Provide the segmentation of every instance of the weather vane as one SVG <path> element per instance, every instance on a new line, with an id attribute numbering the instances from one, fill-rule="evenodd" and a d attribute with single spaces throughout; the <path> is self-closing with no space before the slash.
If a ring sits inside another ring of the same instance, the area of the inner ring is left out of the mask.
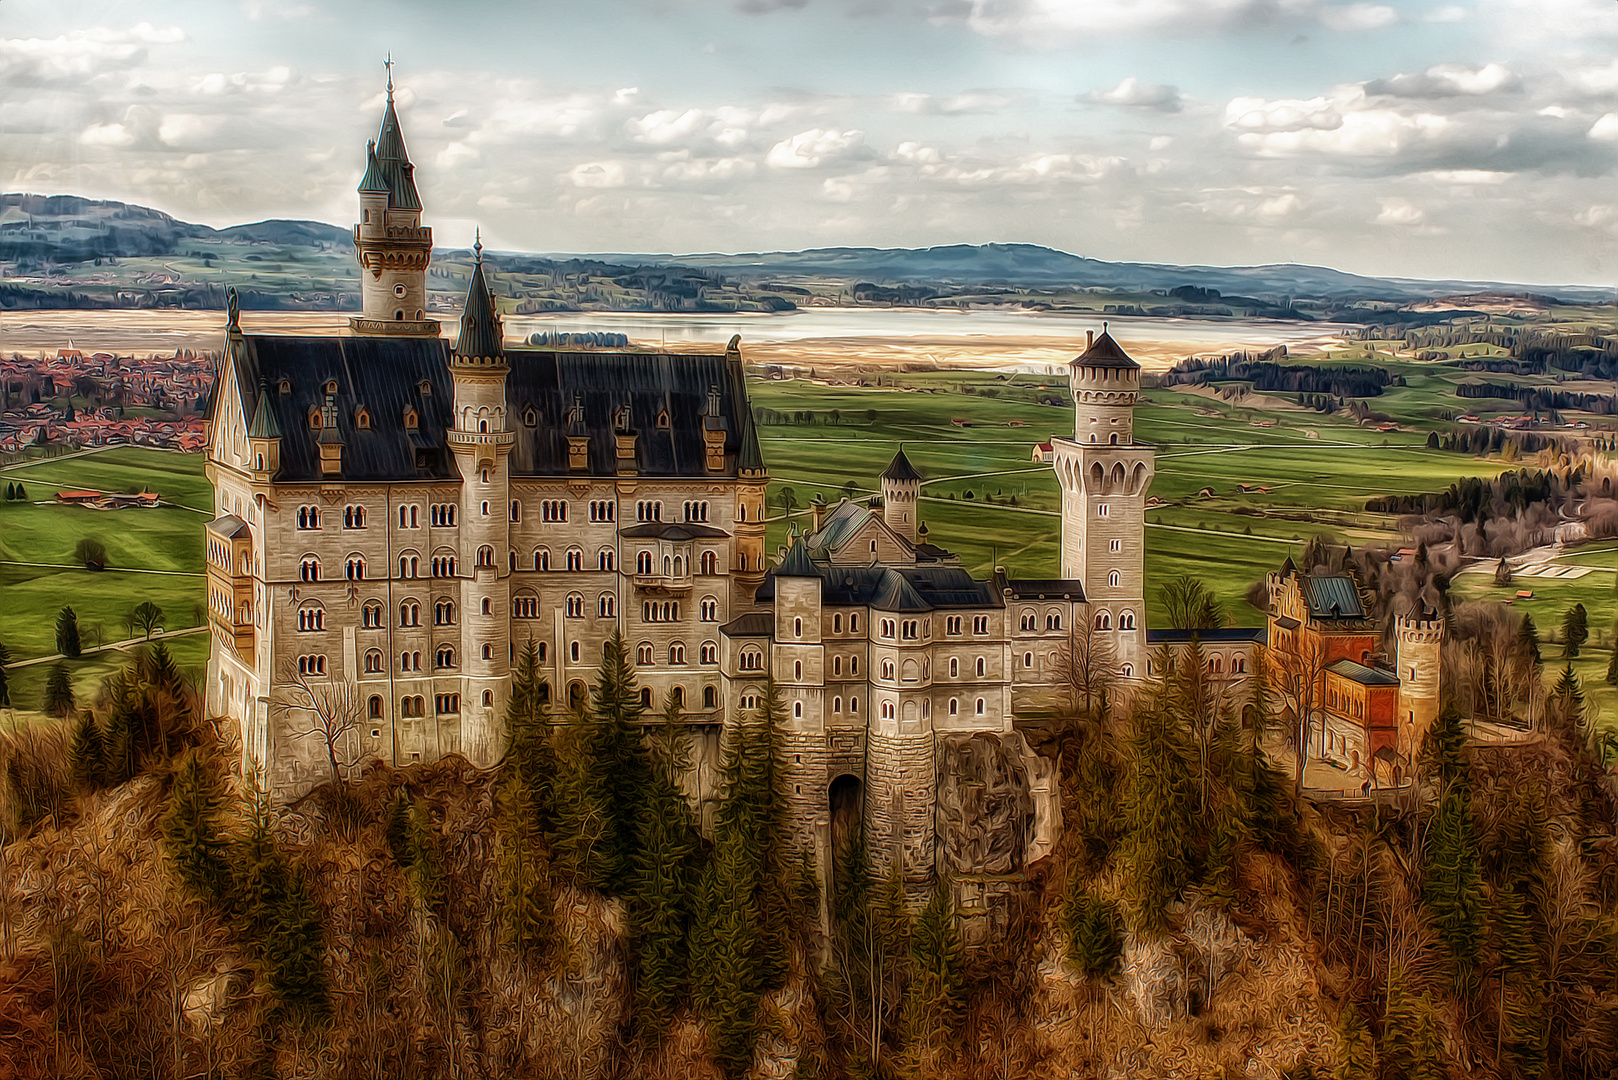
<path id="1" fill-rule="evenodd" d="M 392 75 L 392 70 L 391 49 L 387 54 L 384 65 L 387 73 L 387 91 L 391 97 L 394 90 Z"/>

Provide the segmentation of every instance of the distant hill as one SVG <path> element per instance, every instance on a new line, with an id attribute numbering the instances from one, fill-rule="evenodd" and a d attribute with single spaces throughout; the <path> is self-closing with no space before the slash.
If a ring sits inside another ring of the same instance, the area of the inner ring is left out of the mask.
<path id="1" fill-rule="evenodd" d="M 1494 282 L 1367 277 L 1303 263 L 1223 267 L 1101 261 L 1033 244 L 956 245 L 913 249 L 834 247 L 801 251 L 733 254 L 703 253 L 672 255 L 601 255 L 616 262 L 638 261 L 708 268 L 741 278 L 866 280 L 878 283 L 928 283 L 1039 288 L 1108 289 L 1137 292 L 1166 291 L 1185 286 L 1250 296 L 1407 301 L 1481 292 L 1550 293 L 1567 299 L 1603 300 L 1611 291 L 1587 286 L 1546 287 Z"/>
<path id="2" fill-rule="evenodd" d="M 1165 309 L 1190 314 L 1246 313 L 1278 317 L 1298 317 L 1290 302 L 1313 301 L 1313 318 L 1364 301 L 1401 305 L 1434 299 L 1495 294 L 1549 296 L 1571 302 L 1605 302 L 1610 291 L 1586 286 L 1531 286 L 1493 282 L 1367 277 L 1299 263 L 1220 267 L 1101 261 L 1034 244 L 985 244 L 917 248 L 838 247 L 756 253 L 537 255 L 505 252 L 502 269 L 544 275 L 592 273 L 613 278 L 615 287 L 640 298 L 605 305 L 624 310 L 735 310 L 783 310 L 822 290 L 802 286 L 829 285 L 841 301 L 927 305 L 935 302 L 1044 303 L 1043 291 L 1126 293 L 1167 298 Z M 235 270 L 248 279 L 239 286 L 259 292 L 263 303 L 326 307 L 353 291 L 352 261 L 336 257 L 351 244 L 350 230 L 317 221 L 276 219 L 215 230 L 140 205 L 59 195 L 0 194 L 0 262 L 14 262 L 22 272 L 109 258 L 191 256 L 210 272 L 208 281 L 224 280 L 217 271 Z M 530 284 L 525 310 L 578 310 L 603 302 L 589 292 L 574 298 Z M 266 258 L 300 265 L 284 285 L 263 271 Z M 0 301 L 0 306 L 58 306 L 38 289 L 27 297 Z M 741 292 L 717 298 L 705 294 L 728 278 Z M 444 250 L 438 257 L 452 263 L 466 253 Z M 248 251 L 255 245 L 274 246 L 280 254 Z M 329 298 L 309 300 L 310 291 L 329 293 Z M 329 265 L 314 274 L 310 259 Z"/>

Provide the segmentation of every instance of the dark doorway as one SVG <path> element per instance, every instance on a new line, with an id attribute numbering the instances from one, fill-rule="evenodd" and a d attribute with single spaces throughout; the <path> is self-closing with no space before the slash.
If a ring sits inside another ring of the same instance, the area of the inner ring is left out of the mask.
<path id="1" fill-rule="evenodd" d="M 840 881 L 851 848 L 863 826 L 863 785 L 857 777 L 844 773 L 833 780 L 828 791 L 831 825 L 832 882 Z"/>

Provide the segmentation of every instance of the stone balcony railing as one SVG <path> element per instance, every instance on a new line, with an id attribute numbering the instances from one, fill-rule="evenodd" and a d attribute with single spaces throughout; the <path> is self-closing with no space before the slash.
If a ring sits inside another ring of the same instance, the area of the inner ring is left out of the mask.
<path id="1" fill-rule="evenodd" d="M 515 432 L 467 432 L 451 429 L 447 435 L 447 442 L 453 446 L 478 447 L 511 447 L 515 440 Z"/>
<path id="2" fill-rule="evenodd" d="M 350 329 L 356 334 L 368 336 L 428 337 L 438 337 L 441 328 L 439 320 L 379 320 L 356 316 L 350 318 Z"/>

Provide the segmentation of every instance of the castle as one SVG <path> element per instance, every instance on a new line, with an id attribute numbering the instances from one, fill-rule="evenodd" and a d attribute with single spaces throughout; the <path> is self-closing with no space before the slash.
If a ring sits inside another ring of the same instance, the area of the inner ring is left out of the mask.
<path id="1" fill-rule="evenodd" d="M 328 776 L 328 756 L 406 765 L 457 753 L 488 767 L 504 752 L 503 714 L 516 652 L 531 640 L 557 706 L 582 703 L 608 638 L 623 635 L 646 706 L 680 700 L 696 753 L 690 793 L 709 801 L 722 730 L 757 705 L 770 678 L 782 694 L 790 793 L 800 840 L 827 861 L 850 814 L 862 821 L 878 861 L 898 856 L 914 884 L 947 862 L 957 876 L 1008 874 L 1051 848 L 1060 825 L 1051 770 L 1013 729 L 1013 717 L 1070 692 L 1075 640 L 1104 642 L 1108 679 L 1137 680 L 1148 672 L 1143 523 L 1155 452 L 1133 438 L 1141 369 L 1105 330 L 1071 364 L 1074 436 L 1053 439 L 1049 456 L 1062 494 L 1061 577 L 977 579 L 926 537 L 920 475 L 901 449 L 881 477 L 880 499 L 814 505 L 812 528 L 766 565 L 766 470 L 753 420 L 738 342 L 712 355 L 509 348 L 478 248 L 454 345 L 428 315 L 426 276 L 433 248 L 393 100 L 391 76 L 379 137 L 367 149 L 354 242 L 362 278 L 362 310 L 343 336 L 299 337 L 245 334 L 232 307 L 211 422 L 208 467 L 218 515 L 206 526 L 211 647 L 207 707 L 238 725 L 245 760 L 279 798 L 293 797 Z"/>

